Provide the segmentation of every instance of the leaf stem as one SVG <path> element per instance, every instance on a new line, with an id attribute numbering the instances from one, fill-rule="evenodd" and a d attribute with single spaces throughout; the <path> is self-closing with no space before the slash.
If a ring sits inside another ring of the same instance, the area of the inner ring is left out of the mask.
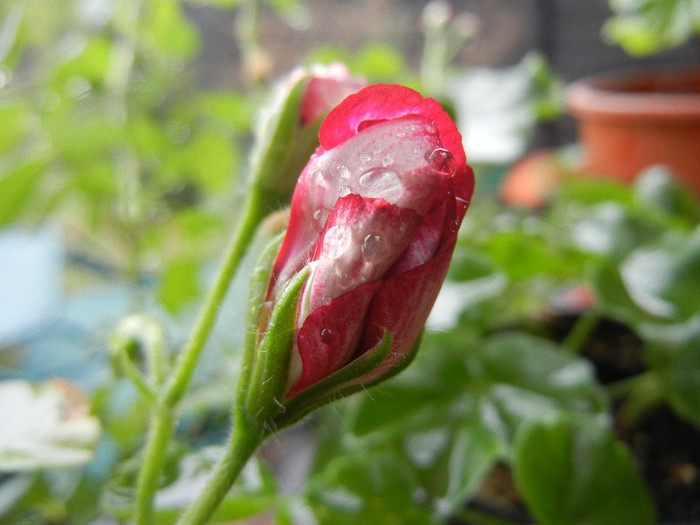
<path id="1" fill-rule="evenodd" d="M 169 380 L 159 394 L 158 401 L 154 406 L 153 423 L 150 428 L 141 470 L 137 482 L 136 522 L 140 525 L 149 525 L 154 523 L 153 501 L 158 485 L 158 481 L 165 459 L 167 447 L 173 435 L 175 422 L 174 409 L 184 395 L 201 353 L 216 320 L 217 313 L 224 299 L 230 283 L 257 228 L 267 212 L 262 194 L 252 186 L 248 195 L 248 199 L 244 214 L 234 234 L 215 281 L 206 298 L 188 341 L 177 361 Z"/>
<path id="2" fill-rule="evenodd" d="M 265 437 L 263 426 L 260 421 L 252 422 L 243 416 L 236 417 L 232 435 L 226 448 L 225 454 L 219 462 L 207 484 L 194 503 L 178 521 L 178 525 L 203 525 L 210 519 L 250 458 Z"/>
<path id="3" fill-rule="evenodd" d="M 571 330 L 561 345 L 563 349 L 571 353 L 577 354 L 581 352 L 598 323 L 600 316 L 594 307 L 583 313 L 576 322 Z"/>

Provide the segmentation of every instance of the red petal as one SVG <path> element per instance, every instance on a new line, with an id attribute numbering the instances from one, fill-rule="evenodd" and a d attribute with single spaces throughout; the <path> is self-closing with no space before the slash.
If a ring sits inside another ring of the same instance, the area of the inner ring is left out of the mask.
<path id="1" fill-rule="evenodd" d="M 433 121 L 437 126 L 443 147 L 447 149 L 454 155 L 457 165 L 457 195 L 466 199 L 470 199 L 473 188 L 473 179 L 469 179 L 461 135 L 453 121 L 444 111 L 439 103 L 431 98 L 424 98 L 418 92 L 406 87 L 397 85 L 377 84 L 365 88 L 348 97 L 331 111 L 321 126 L 319 137 L 322 148 L 328 150 L 344 142 L 361 131 L 363 122 L 392 119 L 412 114 L 423 116 Z"/>
<path id="2" fill-rule="evenodd" d="M 324 378 L 347 363 L 353 355 L 364 328 L 367 309 L 376 293 L 382 285 L 382 281 L 374 281 L 363 285 L 335 299 L 326 305 L 317 309 L 308 316 L 300 330 L 297 339 L 297 345 L 302 363 L 302 372 L 300 378 L 291 389 L 288 395 L 292 395 Z"/>
<path id="3" fill-rule="evenodd" d="M 386 329 L 390 331 L 394 337 L 391 354 L 385 363 L 367 377 L 363 378 L 363 382 L 381 376 L 387 368 L 399 362 L 412 348 L 420 334 L 439 292 L 447 272 L 457 238 L 456 233 L 440 247 L 435 257 L 426 263 L 386 281 L 372 302 L 367 319 L 367 326 L 361 347 L 360 355 L 380 342 Z"/>

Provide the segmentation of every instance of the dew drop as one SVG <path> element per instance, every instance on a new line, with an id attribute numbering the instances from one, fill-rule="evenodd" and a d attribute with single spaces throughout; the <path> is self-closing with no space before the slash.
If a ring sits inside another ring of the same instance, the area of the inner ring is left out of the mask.
<path id="1" fill-rule="evenodd" d="M 327 208 L 320 207 L 314 212 L 313 217 L 313 223 L 316 230 L 320 232 L 323 228 L 331 212 Z"/>
<path id="2" fill-rule="evenodd" d="M 360 156 L 360 162 L 364 164 L 365 164 L 371 161 L 371 155 L 370 155 L 366 153 L 362 153 Z"/>
<path id="3" fill-rule="evenodd" d="M 425 124 L 424 127 L 425 132 L 431 135 L 434 135 L 438 133 L 438 128 L 434 121 L 433 123 L 432 121 L 430 122 Z"/>
<path id="4" fill-rule="evenodd" d="M 319 169 L 315 169 L 311 174 L 311 179 L 312 183 L 316 185 L 325 186 L 326 183 L 325 176 L 321 170 Z"/>
<path id="5" fill-rule="evenodd" d="M 351 192 L 350 188 L 347 186 L 339 186 L 338 189 L 338 193 L 339 197 L 344 197 L 350 194 Z"/>
<path id="6" fill-rule="evenodd" d="M 349 226 L 341 224 L 328 229 L 324 237 L 323 244 L 324 255 L 329 258 L 334 259 L 340 258 L 348 249 L 352 240 L 352 233 Z"/>
<path id="7" fill-rule="evenodd" d="M 336 333 L 332 330 L 328 328 L 323 328 L 320 333 L 320 338 L 322 343 L 327 346 L 331 346 L 337 343 L 338 338 Z"/>
<path id="8" fill-rule="evenodd" d="M 392 170 L 374 169 L 366 172 L 360 177 L 359 182 L 363 196 L 373 198 L 382 198 L 390 202 L 394 202 L 401 195 L 404 190 L 403 184 L 397 172 Z"/>
<path id="9" fill-rule="evenodd" d="M 336 170 L 338 175 L 341 179 L 349 179 L 351 174 L 350 173 L 349 169 L 344 165 L 340 164 L 336 166 Z"/>
<path id="10" fill-rule="evenodd" d="M 365 236 L 361 249 L 363 257 L 369 262 L 377 262 L 383 259 L 386 254 L 387 248 L 385 241 L 380 235 L 374 234 L 369 234 Z"/>
<path id="11" fill-rule="evenodd" d="M 426 155 L 427 162 L 438 172 L 452 176 L 456 173 L 456 161 L 451 152 L 443 148 L 438 148 Z"/>
<path id="12" fill-rule="evenodd" d="M 382 165 L 383 167 L 387 167 L 393 164 L 394 160 L 392 156 L 390 155 L 386 155 L 382 160 Z"/>

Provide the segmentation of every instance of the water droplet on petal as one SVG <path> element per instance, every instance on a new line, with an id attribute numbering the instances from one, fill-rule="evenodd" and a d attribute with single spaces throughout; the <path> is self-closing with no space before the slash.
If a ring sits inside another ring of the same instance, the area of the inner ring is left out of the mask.
<path id="1" fill-rule="evenodd" d="M 384 258 L 387 251 L 387 247 L 385 241 L 380 235 L 374 234 L 369 234 L 365 236 L 361 249 L 363 257 L 369 262 L 377 262 Z"/>
<path id="2" fill-rule="evenodd" d="M 325 186 L 326 182 L 325 177 L 323 173 L 320 169 L 316 169 L 311 172 L 311 180 L 314 185 L 318 185 Z"/>
<path id="3" fill-rule="evenodd" d="M 401 195 L 404 190 L 403 184 L 397 172 L 392 170 L 374 169 L 366 172 L 360 177 L 359 182 L 361 189 L 361 194 L 366 197 L 375 198 L 382 198 L 390 202 L 396 201 Z"/>
<path id="4" fill-rule="evenodd" d="M 322 207 L 316 210 L 313 215 L 313 223 L 316 230 L 320 232 L 323 228 L 331 212 L 327 209 Z"/>
<path id="5" fill-rule="evenodd" d="M 383 167 L 387 167 L 391 165 L 394 161 L 393 157 L 390 155 L 386 155 L 382 160 L 382 165 Z"/>
<path id="6" fill-rule="evenodd" d="M 350 194 L 351 192 L 350 188 L 347 186 L 341 186 L 339 187 L 338 188 L 338 193 L 339 197 L 344 197 Z"/>
<path id="7" fill-rule="evenodd" d="M 338 175 L 341 179 L 349 179 L 351 174 L 350 173 L 349 169 L 344 165 L 340 164 L 336 166 L 336 170 Z"/>
<path id="8" fill-rule="evenodd" d="M 446 174 L 450 176 L 454 175 L 456 171 L 456 161 L 451 152 L 443 148 L 438 148 L 426 155 L 426 159 L 430 166 L 440 173 Z"/>
<path id="9" fill-rule="evenodd" d="M 364 164 L 369 162 L 371 161 L 371 157 L 370 155 L 366 153 L 362 153 L 360 156 L 360 162 Z"/>
<path id="10" fill-rule="evenodd" d="M 438 128 L 435 122 L 429 122 L 424 125 L 424 130 L 429 134 L 434 135 L 438 133 Z"/>
<path id="11" fill-rule="evenodd" d="M 320 338 L 322 343 L 327 346 L 332 346 L 337 343 L 338 337 L 336 333 L 332 330 L 328 328 L 323 328 L 320 333 Z"/>
<path id="12" fill-rule="evenodd" d="M 352 240 L 352 233 L 349 226 L 342 224 L 329 228 L 324 236 L 323 243 L 323 256 L 333 259 L 337 259 L 343 256 L 343 255 L 348 249 Z"/>

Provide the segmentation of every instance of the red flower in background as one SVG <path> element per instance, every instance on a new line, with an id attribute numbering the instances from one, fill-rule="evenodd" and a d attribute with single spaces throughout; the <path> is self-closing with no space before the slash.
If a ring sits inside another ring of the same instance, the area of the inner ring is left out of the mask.
<path id="1" fill-rule="evenodd" d="M 332 374 L 379 343 L 387 329 L 393 336 L 392 350 L 384 364 L 362 380 L 366 382 L 382 376 L 392 365 L 398 364 L 412 348 L 418 338 L 446 274 L 461 222 L 474 189 L 473 170 L 467 165 L 460 134 L 451 119 L 434 99 L 426 99 L 411 89 L 393 85 L 375 85 L 349 96 L 329 114 L 319 130 L 320 146 L 300 175 L 292 200 L 289 227 L 274 266 L 269 295 L 271 301 L 297 272 L 308 267 L 310 272 L 298 306 L 295 339 L 290 362 L 288 397 Z"/>

